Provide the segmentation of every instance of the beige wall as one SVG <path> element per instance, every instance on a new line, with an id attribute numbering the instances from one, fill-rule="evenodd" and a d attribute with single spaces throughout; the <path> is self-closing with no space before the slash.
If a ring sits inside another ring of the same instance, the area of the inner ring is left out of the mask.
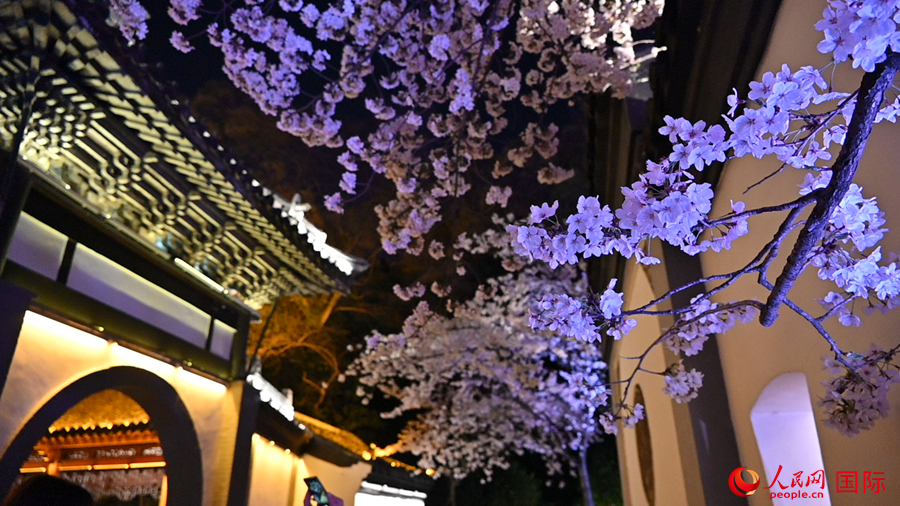
<path id="1" fill-rule="evenodd" d="M 372 465 L 366 462 L 359 462 L 349 467 L 340 467 L 310 455 L 304 455 L 303 460 L 311 476 L 319 477 L 326 489 L 333 494 L 343 499 L 345 506 L 354 506 L 355 495 L 360 489 L 362 481 L 372 472 Z M 302 492 L 305 496 L 306 491 L 305 484 L 302 484 Z"/>
<path id="2" fill-rule="evenodd" d="M 266 440 L 258 435 L 254 434 L 252 444 L 252 461 L 249 498 L 248 506 L 288 506 L 293 505 L 302 506 L 305 493 L 295 500 L 291 495 L 292 489 L 292 480 L 302 483 L 302 479 L 309 476 L 305 466 L 292 454 Z"/>
<path id="3" fill-rule="evenodd" d="M 691 464 L 687 463 L 688 471 L 686 475 L 682 460 L 682 447 L 685 443 L 676 430 L 676 406 L 662 391 L 664 384 L 662 376 L 639 373 L 635 383 L 640 385 L 644 396 L 652 448 L 655 506 L 681 506 L 696 503 L 688 497 L 698 494 L 702 497 L 701 487 L 696 474 L 691 475 Z M 626 379 L 636 367 L 637 361 L 624 358 L 638 356 L 655 340 L 660 336 L 660 326 L 655 317 L 640 317 L 638 326 L 627 336 L 615 344 L 612 357 L 610 361 L 613 378 Z M 619 458 L 623 492 L 626 504 L 636 506 L 648 506 L 648 499 L 643 487 L 638 456 L 635 430 L 621 428 L 618 438 Z M 626 294 L 625 307 L 630 309 L 654 299 L 650 282 L 644 269 L 631 264 L 626 271 Z M 653 371 L 663 371 L 669 366 L 668 360 L 661 347 L 657 347 L 648 356 L 641 367 Z M 634 404 L 634 387 L 628 393 L 627 403 Z"/>
<path id="4" fill-rule="evenodd" d="M 219 506 L 227 503 L 228 492 L 242 387 L 242 382 L 236 382 L 228 387 L 154 359 L 35 313 L 27 312 L 7 381 L 0 399 L 0 448 L 5 450 L 28 420 L 54 395 L 73 382 L 91 373 L 118 366 L 133 366 L 152 372 L 172 385 L 187 408 L 197 434 L 203 461 L 203 506 Z M 308 455 L 301 459 L 254 435 L 250 495 L 250 506 L 301 506 L 307 490 L 303 477 L 319 476 L 328 491 L 344 500 L 346 506 L 353 506 L 354 497 L 362 481 L 371 473 L 371 464 L 362 462 L 343 468 Z"/>
<path id="5" fill-rule="evenodd" d="M 27 311 L 7 381 L 0 397 L 0 448 L 5 450 L 19 431 L 35 412 L 62 389 L 78 379 L 94 372 L 117 366 L 130 366 L 142 368 L 159 376 L 173 386 L 184 403 L 193 421 L 203 458 L 203 502 L 205 506 L 224 505 L 226 501 L 238 411 L 235 392 L 222 385 L 117 345 L 112 345 L 95 336 L 31 312 Z"/>
<path id="6" fill-rule="evenodd" d="M 313 476 L 318 477 L 328 492 L 344 500 L 345 506 L 354 506 L 354 500 L 363 480 L 371 473 L 372 465 L 361 461 L 349 467 L 340 467 L 307 454 L 299 458 L 260 436 L 254 434 L 252 452 L 252 463 L 249 506 L 302 506 L 308 488 L 302 479 Z"/>
<path id="7" fill-rule="evenodd" d="M 763 474 L 762 462 L 750 419 L 750 412 L 759 395 L 770 381 L 784 373 L 795 371 L 805 373 L 809 383 L 832 501 L 836 505 L 872 504 L 879 505 L 897 504 L 900 480 L 900 388 L 894 388 L 889 397 L 895 411 L 889 419 L 878 421 L 875 428 L 850 439 L 822 425 L 820 408 L 814 404 L 825 393 L 821 383 L 830 377 L 822 368 L 821 357 L 828 353 L 828 346 L 810 327 L 787 309 L 782 307 L 779 320 L 767 330 L 756 323 L 735 329 L 719 340 L 720 352 L 742 464 Z M 812 28 L 827 3 L 823 0 L 784 0 L 769 46 L 757 76 L 766 71 L 779 71 L 782 63 L 788 63 L 795 70 L 804 65 L 824 66 L 829 60 L 814 48 L 823 37 Z M 778 167 L 776 160 L 741 159 L 728 163 L 719 187 L 713 216 L 726 213 L 729 199 L 745 200 L 750 207 L 795 199 L 802 172 L 787 168 L 784 174 L 741 196 L 747 187 Z M 876 125 L 857 179 L 867 197 L 877 196 L 888 221 L 888 228 L 900 224 L 900 199 L 896 198 L 900 183 L 895 173 L 900 154 L 900 125 Z M 861 316 L 865 324 L 859 329 L 847 329 L 835 323 L 828 326 L 845 348 L 866 351 L 872 341 L 886 348 L 897 345 L 900 310 L 886 315 Z M 705 274 L 726 272 L 746 263 L 772 235 L 783 215 L 755 219 L 750 222 L 752 234 L 736 242 L 733 251 L 725 254 L 708 254 L 703 256 Z M 885 494 L 836 494 L 834 489 L 835 471 L 858 471 L 860 480 L 864 471 L 885 471 Z M 821 311 L 814 299 L 823 297 L 833 287 L 817 279 L 811 268 L 794 287 L 791 298 L 810 311 Z M 749 279 L 720 300 L 754 297 L 763 300 L 767 293 Z M 838 71 L 838 90 L 855 89 L 860 77 L 845 64 Z M 887 234 L 882 249 L 884 253 L 900 250 L 900 232 Z M 758 492 L 749 499 L 752 506 L 771 505 L 768 495 Z M 763 476 L 767 486 L 773 477 Z"/>

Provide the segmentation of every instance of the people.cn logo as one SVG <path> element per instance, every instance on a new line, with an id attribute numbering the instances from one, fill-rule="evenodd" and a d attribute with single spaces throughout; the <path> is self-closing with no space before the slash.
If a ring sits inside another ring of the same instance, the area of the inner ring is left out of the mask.
<path id="1" fill-rule="evenodd" d="M 741 467 L 734 470 L 729 477 L 729 487 L 733 493 L 741 497 L 747 497 L 753 494 L 760 485 L 760 480 L 758 475 L 753 471 L 745 467 Z M 744 469 L 752 476 L 752 483 L 745 482 L 741 473 Z"/>

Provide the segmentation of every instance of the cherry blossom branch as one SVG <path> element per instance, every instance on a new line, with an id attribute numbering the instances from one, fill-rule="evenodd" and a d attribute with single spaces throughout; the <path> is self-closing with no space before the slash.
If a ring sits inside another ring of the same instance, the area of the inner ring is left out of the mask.
<path id="1" fill-rule="evenodd" d="M 864 74 L 859 91 L 859 97 L 851 121 L 848 126 L 847 138 L 832 168 L 832 180 L 817 199 L 817 203 L 800 234 L 782 272 L 777 279 L 767 300 L 765 308 L 761 311 L 760 322 L 763 326 L 770 327 L 777 317 L 779 307 L 784 301 L 797 278 L 806 266 L 811 251 L 822 239 L 829 219 L 848 191 L 858 168 L 876 116 L 880 109 L 885 92 L 891 85 L 894 77 L 900 66 L 900 54 L 890 54 L 884 62 L 878 64 L 873 72 Z"/>
<path id="2" fill-rule="evenodd" d="M 807 205 L 815 200 L 810 194 L 782 206 L 772 206 L 768 208 L 761 208 L 747 212 L 759 211 L 755 215 L 765 212 L 772 212 L 790 209 L 791 211 L 779 227 L 772 240 L 763 247 L 754 259 L 749 262 L 742 268 L 731 273 L 709 276 L 695 280 L 675 288 L 640 307 L 622 312 L 626 317 L 640 314 L 649 315 L 674 315 L 681 314 L 690 310 L 691 306 L 671 310 L 649 311 L 650 307 L 657 305 L 669 299 L 676 294 L 695 286 L 724 279 L 728 280 L 701 295 L 702 299 L 707 299 L 731 285 L 743 275 L 757 271 L 762 278 L 764 278 L 766 269 L 777 254 L 777 249 L 789 232 L 796 226 L 795 221 L 803 209 L 802 205 Z"/>
<path id="3" fill-rule="evenodd" d="M 817 201 L 818 193 L 813 192 L 802 196 L 792 201 L 787 203 L 751 209 L 738 213 L 733 213 L 711 221 L 703 225 L 704 230 L 732 222 L 737 219 L 760 215 L 766 213 L 786 211 L 807 206 L 812 203 Z"/>
<path id="4" fill-rule="evenodd" d="M 796 119 L 803 120 L 807 126 L 804 130 L 810 132 L 799 142 L 793 142 L 798 145 L 794 152 L 795 156 L 799 153 L 812 142 L 824 127 L 829 125 L 834 118 L 843 110 L 845 106 L 855 99 L 860 90 L 856 90 L 841 102 L 839 105 L 829 112 L 817 114 L 795 115 Z M 783 171 L 788 166 L 788 162 L 783 162 L 777 169 L 760 180 L 748 187 L 744 192 L 745 194 L 756 187 L 764 183 Z M 799 135 L 800 131 L 796 133 Z"/>
<path id="5" fill-rule="evenodd" d="M 695 323 L 701 322 L 709 317 L 734 310 L 742 310 L 749 307 L 760 309 L 764 306 L 762 302 L 751 300 L 744 300 L 725 304 L 702 312 L 686 320 L 679 319 L 676 323 L 653 342 L 637 357 L 622 357 L 639 361 L 628 378 L 614 382 L 610 382 L 609 385 L 618 384 L 627 384 L 619 399 L 626 399 L 631 385 L 638 371 L 642 369 L 643 362 L 656 347 L 667 339 L 678 334 L 679 331 Z"/>
<path id="6" fill-rule="evenodd" d="M 833 305 L 833 306 L 820 316 L 814 319 L 818 322 L 822 322 L 828 319 L 835 314 L 839 312 L 850 302 L 854 300 L 854 298 L 850 296 L 844 297 L 841 301 Z"/>

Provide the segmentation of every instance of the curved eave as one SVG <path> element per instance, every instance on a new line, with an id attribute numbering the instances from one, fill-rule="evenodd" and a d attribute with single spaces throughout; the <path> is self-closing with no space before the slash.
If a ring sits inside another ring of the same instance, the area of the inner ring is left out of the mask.
<path id="1" fill-rule="evenodd" d="M 78 12 L 82 26 L 95 36 L 99 48 L 108 53 L 119 68 L 107 69 L 107 75 L 114 75 L 117 81 L 130 81 L 138 91 L 152 103 L 158 114 L 150 114 L 150 121 L 161 118 L 169 135 L 173 135 L 171 127 L 177 129 L 180 139 L 173 140 L 189 161 L 204 161 L 221 176 L 210 196 L 238 194 L 251 205 L 255 213 L 219 208 L 259 241 L 259 234 L 251 228 L 251 221 L 260 226 L 263 217 L 267 223 L 257 228 L 265 231 L 265 240 L 260 241 L 266 249 L 293 270 L 325 291 L 337 290 L 346 291 L 350 284 L 348 279 L 322 259 L 305 241 L 293 236 L 271 207 L 250 186 L 252 171 L 235 159 L 227 148 L 221 145 L 193 119 L 186 101 L 176 99 L 174 90 L 168 90 L 149 75 L 145 66 L 135 61 L 122 44 L 121 34 L 105 23 L 106 13 L 102 6 L 92 2 L 65 0 L 68 5 Z M 250 217 L 250 222 L 238 220 L 236 215 L 259 214 Z M 208 177 L 201 168 L 198 178 Z M 134 114 L 142 114 L 141 110 L 135 110 Z"/>

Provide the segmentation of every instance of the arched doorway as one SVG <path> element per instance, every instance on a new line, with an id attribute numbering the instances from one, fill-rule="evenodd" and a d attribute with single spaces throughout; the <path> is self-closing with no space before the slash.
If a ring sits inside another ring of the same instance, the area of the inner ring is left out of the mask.
<path id="1" fill-rule="evenodd" d="M 22 465 L 20 478 L 24 480 L 34 474 L 49 474 L 77 484 L 88 490 L 98 506 L 165 506 L 167 502 L 166 462 L 157 433 L 148 414 L 131 398 L 117 390 L 104 390 L 81 401 L 54 422 L 35 446 L 30 456 Z"/>
<path id="2" fill-rule="evenodd" d="M 791 506 L 799 504 L 831 505 L 820 444 L 806 376 L 803 372 L 789 372 L 774 378 L 759 395 L 750 416 L 764 468 L 766 481 L 771 484 L 778 472 L 779 466 L 784 470 L 780 476 L 784 483 L 790 483 L 792 473 L 802 471 L 805 476 L 820 470 L 822 482 L 817 492 L 821 492 L 823 496 L 812 499 L 794 498 L 773 498 L 774 506 Z"/>
<path id="3" fill-rule="evenodd" d="M 161 378 L 147 371 L 132 367 L 114 367 L 83 377 L 64 388 L 39 409 L 19 432 L 0 461 L 0 490 L 8 490 L 16 479 L 23 465 L 33 453 L 35 447 L 48 433 L 48 429 L 62 417 L 85 400 L 109 390 L 117 392 L 134 401 L 153 423 L 154 434 L 165 457 L 167 499 L 166 506 L 200 506 L 202 498 L 202 465 L 198 439 L 190 417 L 185 406 L 172 386 Z"/>

